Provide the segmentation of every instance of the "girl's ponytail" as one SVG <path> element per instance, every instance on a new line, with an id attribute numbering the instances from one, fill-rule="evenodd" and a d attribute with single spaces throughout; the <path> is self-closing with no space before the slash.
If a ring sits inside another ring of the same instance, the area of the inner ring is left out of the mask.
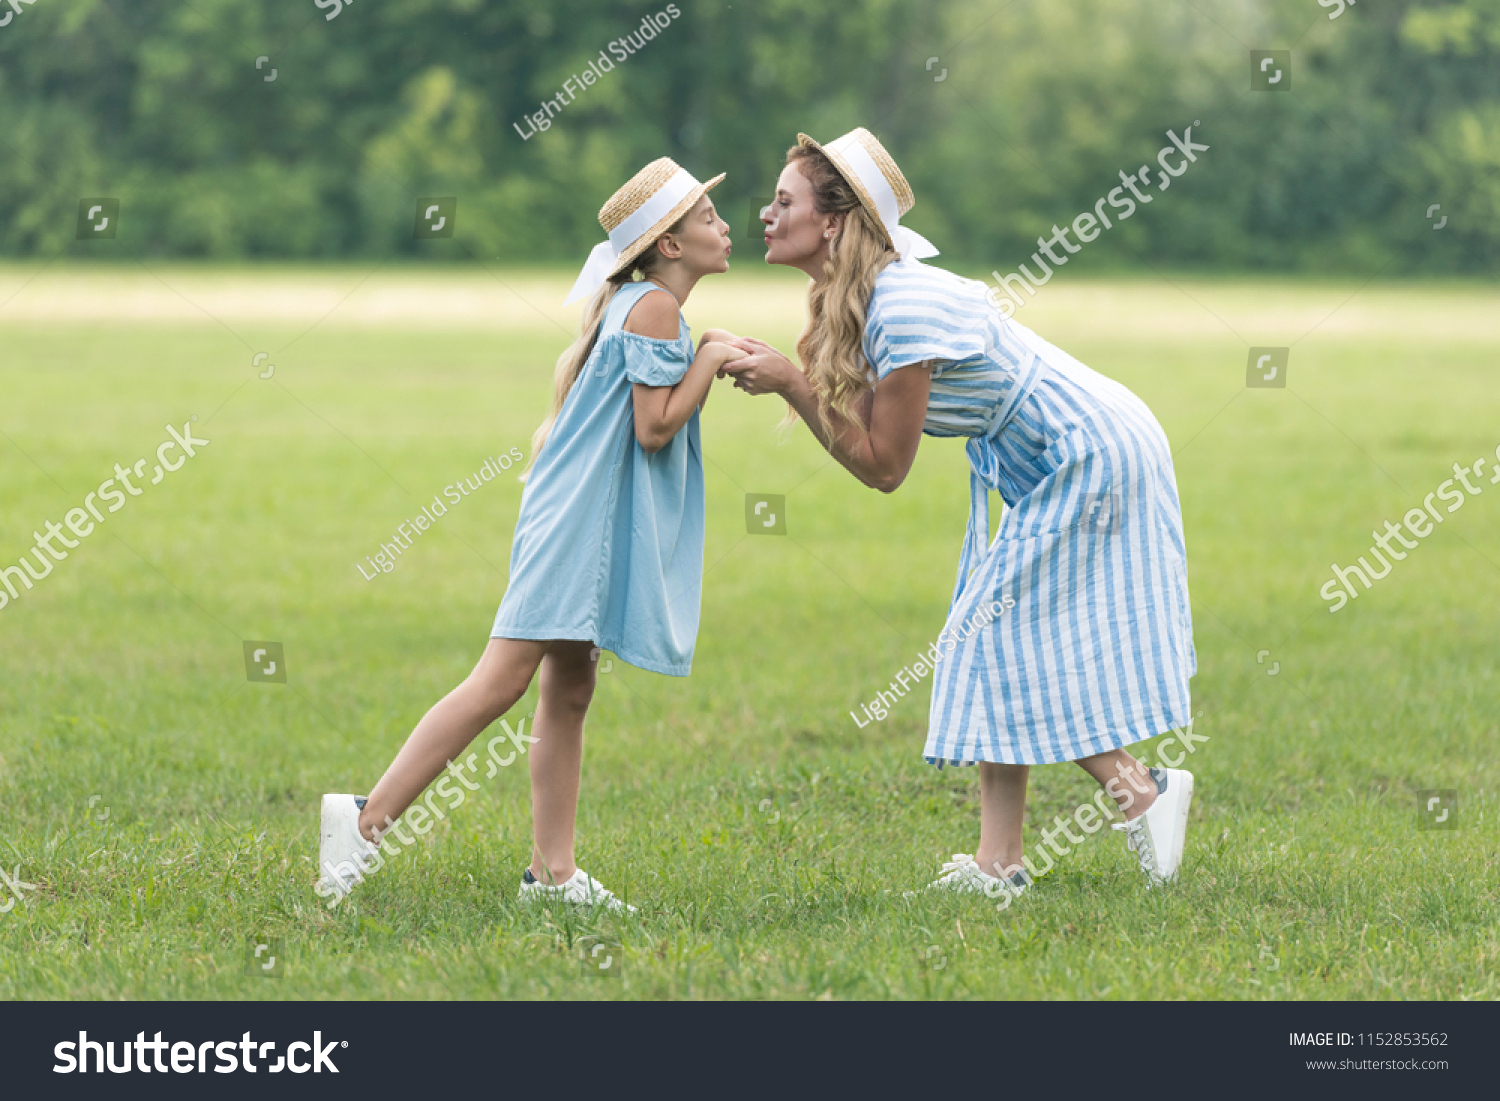
<path id="1" fill-rule="evenodd" d="M 529 462 L 518 478 L 524 482 L 532 469 L 541 450 L 545 444 L 567 397 L 588 360 L 596 343 L 606 309 L 613 298 L 625 284 L 634 281 L 637 274 L 643 280 L 655 270 L 662 258 L 654 243 L 640 254 L 627 269 L 607 280 L 594 295 L 585 309 L 580 328 L 580 335 L 559 357 L 555 365 L 552 403 L 548 415 L 533 435 Z M 687 213 L 661 233 L 678 233 L 687 217 Z"/>
<path id="2" fill-rule="evenodd" d="M 530 459 L 518 479 L 524 482 L 546 441 L 567 397 L 589 357 L 596 342 L 605 312 L 610 302 L 629 278 L 629 272 L 618 278 L 607 280 L 591 298 L 583 314 L 579 337 L 563 351 L 556 361 L 552 401 L 547 417 L 536 430 L 531 441 Z"/>

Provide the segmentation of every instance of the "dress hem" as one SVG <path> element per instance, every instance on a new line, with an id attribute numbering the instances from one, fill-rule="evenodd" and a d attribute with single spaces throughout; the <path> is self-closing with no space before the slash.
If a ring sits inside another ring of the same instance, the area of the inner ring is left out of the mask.
<path id="1" fill-rule="evenodd" d="M 531 630 L 506 628 L 501 631 L 493 631 L 490 637 L 529 641 L 572 641 L 589 642 L 603 651 L 607 651 L 628 664 L 643 670 L 669 676 L 688 677 L 691 671 L 691 662 L 683 664 L 668 664 L 644 659 L 612 644 L 610 640 L 598 640 L 592 637 L 574 637 L 565 630 Z"/>
<path id="2" fill-rule="evenodd" d="M 1125 735 L 1110 745 L 1074 756 L 1067 756 L 1068 750 L 1063 750 L 1056 754 L 1029 760 L 993 760 L 987 757 L 938 757 L 924 752 L 923 761 L 941 770 L 948 765 L 956 767 L 969 767 L 982 762 L 1021 765 L 1037 765 L 1070 762 L 1136 744 L 1180 729 L 1184 723 L 1168 721 L 1168 725 L 1158 732 L 1135 735 Z"/>

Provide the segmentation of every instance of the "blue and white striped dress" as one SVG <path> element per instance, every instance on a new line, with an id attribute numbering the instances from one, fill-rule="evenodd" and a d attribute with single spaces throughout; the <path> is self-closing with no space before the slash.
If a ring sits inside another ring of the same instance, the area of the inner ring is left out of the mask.
<path id="1" fill-rule="evenodd" d="M 932 360 L 932 385 L 924 432 L 932 436 L 968 437 L 972 508 L 944 639 L 957 642 L 936 667 L 925 757 L 935 765 L 989 762 L 1037 764 L 1078 759 L 1134 743 L 1187 723 L 1190 713 L 1189 679 L 1196 671 L 1181 515 L 1168 439 L 1147 406 L 1127 388 L 1087 367 L 989 305 L 986 285 L 907 259 L 880 272 L 867 311 L 864 351 L 879 380 L 901 367 Z M 989 549 L 988 489 L 997 490 L 1007 507 Z"/>

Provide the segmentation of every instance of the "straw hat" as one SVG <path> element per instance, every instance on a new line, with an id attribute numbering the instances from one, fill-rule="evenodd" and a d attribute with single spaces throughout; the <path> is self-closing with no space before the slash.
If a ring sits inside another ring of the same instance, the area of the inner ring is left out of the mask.
<path id="1" fill-rule="evenodd" d="M 567 304 L 591 294 L 606 281 L 623 272 L 673 224 L 691 210 L 701 197 L 724 179 L 726 174 L 722 173 L 701 184 L 668 156 L 652 162 L 638 172 L 600 208 L 598 219 L 609 238 L 594 247 L 568 298 Z"/>
<path id="2" fill-rule="evenodd" d="M 914 195 L 904 175 L 879 140 L 865 128 L 859 127 L 823 146 L 805 133 L 798 133 L 798 145 L 821 151 L 848 182 L 869 214 L 884 231 L 887 244 L 898 252 L 903 259 L 912 256 L 919 258 L 938 254 L 938 250 L 918 234 L 898 222 L 914 206 Z"/>

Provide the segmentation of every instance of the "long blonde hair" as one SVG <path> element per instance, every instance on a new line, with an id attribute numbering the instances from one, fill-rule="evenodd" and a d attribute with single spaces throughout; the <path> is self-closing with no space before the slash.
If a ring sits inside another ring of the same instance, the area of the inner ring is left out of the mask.
<path id="1" fill-rule="evenodd" d="M 815 209 L 820 213 L 844 213 L 843 229 L 833 238 L 822 281 L 809 287 L 807 325 L 797 343 L 798 356 L 818 402 L 819 418 L 825 430 L 831 429 L 830 410 L 850 418 L 854 401 L 872 387 L 862 346 L 867 308 L 878 273 L 898 256 L 845 178 L 819 149 L 798 145 L 787 151 L 786 163 L 795 164 L 812 185 Z M 785 424 L 796 421 L 796 412 L 789 408 Z"/>
<path id="2" fill-rule="evenodd" d="M 547 441 L 568 395 L 576 382 L 596 343 L 606 309 L 617 293 L 628 283 L 649 277 L 662 262 L 662 255 L 653 242 L 623 271 L 608 279 L 593 296 L 584 310 L 578 338 L 561 353 L 555 364 L 552 402 L 548 415 L 533 435 L 529 462 L 518 478 L 524 482 L 532 469 L 541 450 Z M 662 233 L 678 233 L 687 214 Z"/>

